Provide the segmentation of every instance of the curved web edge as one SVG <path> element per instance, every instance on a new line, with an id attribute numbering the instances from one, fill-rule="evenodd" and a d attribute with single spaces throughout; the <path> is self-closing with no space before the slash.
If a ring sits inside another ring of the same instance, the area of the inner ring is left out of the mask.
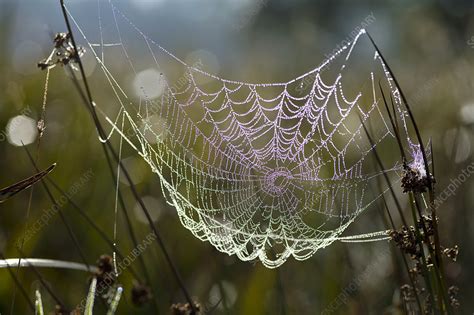
<path id="1" fill-rule="evenodd" d="M 316 251 L 329 245 L 335 241 L 367 241 L 373 239 L 386 239 L 384 231 L 356 236 L 341 237 L 342 232 L 356 219 L 359 214 L 370 206 L 376 199 L 358 210 L 357 215 L 351 216 L 345 223 L 340 225 L 337 229 L 320 233 L 320 237 L 304 238 L 281 237 L 281 235 L 266 233 L 257 234 L 253 233 L 246 233 L 238 229 L 224 225 L 219 221 L 208 215 L 203 211 L 197 211 L 200 217 L 197 222 L 192 215 L 188 215 L 189 208 L 195 208 L 189 201 L 189 196 L 185 196 L 177 189 L 177 185 L 164 176 L 157 164 L 157 160 L 161 159 L 160 163 L 171 164 L 170 168 L 191 167 L 197 173 L 202 173 L 201 169 L 196 168 L 184 158 L 166 147 L 158 145 L 157 149 L 150 145 L 144 133 L 128 112 L 121 98 L 127 98 L 126 94 L 114 78 L 112 74 L 97 55 L 95 56 L 111 85 L 117 98 L 121 104 L 121 108 L 117 116 L 113 120 L 105 114 L 106 120 L 113 126 L 109 138 L 115 131 L 132 146 L 148 163 L 154 172 L 158 174 L 163 189 L 163 193 L 167 198 L 168 203 L 176 207 L 182 224 L 200 239 L 209 241 L 218 249 L 229 254 L 236 254 L 241 260 L 250 260 L 258 258 L 268 267 L 276 267 L 282 264 L 290 255 L 299 260 L 307 259 Z M 194 69 L 160 47 L 164 51 L 181 62 L 193 71 L 197 71 L 225 83 L 236 84 L 255 87 L 285 86 L 316 72 L 325 65 L 327 61 L 317 68 L 297 78 L 284 83 L 255 84 L 226 80 L 204 72 L 198 69 Z M 266 245 L 272 246 L 270 239 L 287 241 L 285 250 L 275 259 L 269 258 L 265 249 Z M 121 119 L 126 120 L 138 139 L 139 147 L 123 132 L 123 128 L 116 122 Z M 358 39 L 366 31 L 362 31 L 350 46 L 343 48 L 338 54 L 348 49 L 346 61 L 350 58 L 350 54 Z M 210 221 L 224 230 L 223 236 L 209 228 L 209 224 L 203 223 Z M 222 169 L 207 165 L 214 172 L 214 176 L 220 175 L 225 180 Z M 404 115 L 399 105 L 399 98 L 395 97 L 397 101 L 397 108 L 400 112 L 406 131 L 406 124 L 403 119 Z M 81 33 L 91 49 L 96 54 L 92 46 L 81 29 Z M 163 158 L 164 154 L 172 156 L 178 162 L 170 163 L 169 157 Z M 254 250 L 247 250 L 248 241 L 255 244 Z M 245 238 L 243 242 L 238 242 L 241 235 Z M 387 75 L 387 81 L 391 84 L 391 78 Z M 71 15 L 71 17 L 79 30 L 80 28 Z M 298 245 L 287 245 L 291 241 Z M 140 32 L 145 40 L 149 42 L 147 38 Z M 222 154 L 229 155 L 225 150 Z M 163 136 L 156 133 L 156 137 Z M 396 88 L 393 93 L 396 97 Z M 104 142 L 109 139 L 100 139 Z M 198 127 L 195 132 L 200 132 Z M 226 176 L 231 176 L 228 171 Z M 249 174 L 247 181 L 251 178 Z"/>

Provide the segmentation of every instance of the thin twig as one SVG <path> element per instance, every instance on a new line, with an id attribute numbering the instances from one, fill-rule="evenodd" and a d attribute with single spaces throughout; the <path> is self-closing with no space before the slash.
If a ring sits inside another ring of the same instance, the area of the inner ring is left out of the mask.
<path id="1" fill-rule="evenodd" d="M 388 177 L 387 173 L 385 172 L 385 168 L 381 159 L 377 152 L 376 148 L 374 146 L 373 152 L 377 162 L 379 166 L 393 198 L 400 217 L 405 227 L 409 227 L 404 217 L 402 210 L 402 208 L 399 202 L 389 178 Z M 373 147 L 374 143 L 361 117 L 359 117 L 364 130 L 369 141 Z"/>
<path id="2" fill-rule="evenodd" d="M 33 271 L 36 275 L 38 279 L 48 292 L 50 295 L 56 302 L 59 305 L 63 308 L 64 308 L 64 304 L 45 281 L 35 266 L 28 262 L 29 265 Z M 20 251 L 21 256 L 24 256 L 24 253 L 18 248 L 19 253 Z"/>
<path id="3" fill-rule="evenodd" d="M 56 166 L 56 162 L 49 167 L 41 172 L 38 168 L 37 173 L 29 177 L 9 186 L 4 188 L 0 190 L 0 204 L 20 192 L 31 187 L 33 185 L 39 181 L 45 176 L 49 174 L 54 168 Z"/>
<path id="4" fill-rule="evenodd" d="M 8 264 L 6 265 L 7 269 L 16 285 L 20 290 L 20 291 L 27 301 L 34 314 L 35 310 L 35 307 L 33 302 L 32 302 L 25 289 L 21 284 L 17 277 L 13 271 L 11 266 Z M 0 252 L 0 258 L 4 260 L 5 260 L 5 258 L 2 252 Z"/>
<path id="5" fill-rule="evenodd" d="M 193 301 L 185 286 L 183 281 L 166 248 L 162 238 L 155 226 L 147 209 L 139 195 L 126 169 L 118 158 L 117 154 L 108 141 L 105 143 L 113 155 L 115 161 L 119 164 L 121 170 L 130 184 L 131 191 L 143 211 L 161 249 L 185 297 L 192 309 L 192 314 L 196 314 L 197 311 Z M 88 101 L 86 105 L 88 106 L 91 115 L 100 137 L 104 139 L 106 138 L 104 130 L 97 115 L 92 96 L 82 62 L 80 58 L 77 58 L 77 61 L 85 89 Z M 68 31 L 71 37 L 71 42 L 76 52 L 77 50 L 77 44 L 76 44 L 70 23 L 64 0 L 60 0 L 61 8 Z"/>
<path id="6" fill-rule="evenodd" d="M 123 197 L 122 191 L 119 186 L 115 175 L 115 171 L 113 165 L 110 155 L 105 145 L 102 143 L 103 152 L 105 154 L 108 167 L 113 183 L 114 187 L 117 187 L 118 191 L 118 201 L 119 201 L 121 210 L 125 218 L 127 229 L 132 241 L 134 248 L 138 246 L 137 238 Z M 78 79 L 74 71 L 71 67 L 68 67 L 73 82 L 76 88 L 85 104 L 88 104 L 88 100 L 81 87 Z M 148 271 L 144 258 L 140 255 L 138 258 L 141 266 L 144 273 L 145 281 L 152 287 L 152 283 L 150 274 Z M 158 312 L 158 307 L 157 302 L 154 295 L 153 301 L 154 307 L 156 312 Z M 141 280 L 138 277 L 137 280 Z"/>
<path id="7" fill-rule="evenodd" d="M 444 274 L 438 230 L 438 225 L 435 206 L 434 203 L 435 196 L 434 196 L 432 175 L 430 173 L 429 165 L 426 152 L 421 134 L 411 109 L 397 79 L 389 65 L 386 61 L 383 55 L 373 39 L 367 31 L 367 35 L 387 69 L 396 86 L 398 92 L 406 108 L 414 129 L 423 159 L 425 170 L 426 170 L 429 194 L 430 198 L 430 209 L 432 213 L 433 224 L 435 245 L 434 254 L 435 252 L 435 263 L 439 265 L 440 272 L 438 273 L 441 283 L 446 311 L 450 313 L 449 301 L 446 300 L 446 296 L 444 280 Z M 439 310 L 442 311 L 443 307 Z"/>
<path id="8" fill-rule="evenodd" d="M 89 266 L 89 264 L 82 249 L 76 236 L 67 220 L 63 213 L 61 208 L 54 197 L 45 181 L 41 179 L 41 182 L 48 196 L 53 204 L 57 210 L 59 215 L 67 230 L 69 235 L 78 251 L 80 257 L 83 262 L 86 266 Z M 32 164 L 35 165 L 35 160 L 34 160 L 26 146 L 23 146 Z"/>
<path id="9" fill-rule="evenodd" d="M 68 201 L 72 206 L 86 221 L 90 226 L 96 230 L 99 235 L 111 248 L 111 249 L 116 251 L 120 259 L 124 259 L 125 257 L 117 247 L 113 243 L 107 236 L 105 232 L 87 215 L 87 213 L 78 206 L 63 189 L 62 189 L 50 178 L 46 176 L 46 181 L 48 181 L 53 187 L 55 189 L 63 196 L 65 196 Z M 125 270 L 129 270 L 133 277 L 139 281 L 141 280 L 137 272 L 132 268 L 134 267 L 130 266 Z M 38 169 L 37 165 L 31 160 L 35 169 Z"/>
<path id="10" fill-rule="evenodd" d="M 66 261 L 48 259 L 34 258 L 7 258 L 9 259 L 2 258 L 0 261 L 0 268 L 4 268 L 14 264 L 21 267 L 30 267 L 32 266 L 44 268 L 53 268 L 70 269 L 89 272 L 96 273 L 99 269 L 95 266 L 90 266 L 79 263 Z"/>
<path id="11" fill-rule="evenodd" d="M 394 130 L 395 136 L 403 161 L 403 163 L 406 163 L 406 158 L 404 150 L 401 142 L 401 138 L 399 132 L 396 115 L 394 111 L 394 115 L 393 119 L 384 93 L 382 87 L 379 82 L 380 91 L 382 95 L 384 103 L 386 109 L 391 123 Z M 393 101 L 392 104 L 393 106 Z"/>

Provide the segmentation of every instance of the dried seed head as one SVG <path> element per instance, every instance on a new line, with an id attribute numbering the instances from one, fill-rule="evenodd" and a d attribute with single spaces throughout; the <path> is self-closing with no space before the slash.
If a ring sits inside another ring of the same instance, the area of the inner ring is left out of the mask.
<path id="1" fill-rule="evenodd" d="M 37 123 L 37 128 L 39 135 L 40 139 L 42 137 L 46 128 L 44 119 L 40 119 Z"/>
<path id="2" fill-rule="evenodd" d="M 84 55 L 85 51 L 83 47 L 79 46 L 76 51 L 73 44 L 69 33 L 57 33 L 53 39 L 54 47 L 52 51 L 48 57 L 38 63 L 38 67 L 42 70 L 50 69 L 55 67 L 57 65 L 65 66 L 66 65 L 71 64 L 72 68 L 75 69 L 77 68 L 72 64 L 78 62 L 80 58 Z"/>
<path id="3" fill-rule="evenodd" d="M 424 303 L 424 314 L 427 315 L 433 315 L 434 313 L 432 301 L 430 296 L 428 294 L 425 298 Z"/>
<path id="4" fill-rule="evenodd" d="M 459 253 L 459 249 L 458 245 L 455 245 L 455 246 L 451 248 L 447 248 L 443 250 L 443 253 L 449 258 L 453 261 L 456 261 L 457 257 Z"/>
<path id="5" fill-rule="evenodd" d="M 54 315 L 68 315 L 69 313 L 63 306 L 59 305 L 55 305 L 55 308 L 53 312 Z"/>
<path id="6" fill-rule="evenodd" d="M 426 192 L 430 185 L 430 183 L 434 183 L 435 181 L 434 177 L 428 172 L 430 171 L 426 169 L 425 165 L 422 152 L 420 146 L 412 143 L 410 143 L 412 161 L 409 163 L 404 163 L 404 172 L 402 178 L 402 184 L 401 184 L 404 193 L 411 192 L 417 193 L 421 193 Z M 430 152 L 426 153 L 430 155 Z"/>
<path id="7" fill-rule="evenodd" d="M 78 307 L 76 308 L 75 309 L 71 311 L 69 315 L 82 315 L 82 312 L 80 308 Z"/>
<path id="8" fill-rule="evenodd" d="M 54 37 L 53 41 L 55 45 L 55 48 L 59 48 L 65 44 L 68 39 L 69 41 L 70 35 L 69 33 L 59 32 L 61 33 L 56 33 Z"/>
<path id="9" fill-rule="evenodd" d="M 413 289 L 410 285 L 406 284 L 400 287 L 400 289 L 403 301 L 406 303 L 412 302 L 414 298 Z"/>
<path id="10" fill-rule="evenodd" d="M 448 294 L 450 301 L 451 305 L 454 307 L 459 307 L 460 305 L 458 298 L 459 288 L 455 286 L 451 286 L 448 290 Z"/>
<path id="11" fill-rule="evenodd" d="M 189 315 L 193 313 L 193 311 L 191 305 L 188 303 L 183 304 L 181 303 L 176 303 L 178 304 L 173 304 L 171 307 L 172 314 L 175 315 Z M 196 311 L 198 312 L 194 314 L 199 314 L 201 310 L 201 307 L 199 303 L 195 302 L 194 301 L 194 306 Z"/>
<path id="12" fill-rule="evenodd" d="M 407 227 L 403 227 L 399 230 L 393 230 L 389 232 L 389 236 L 402 251 L 416 259 L 421 256 L 420 247 L 419 247 L 416 239 L 415 232 L 413 227 L 405 228 Z"/>
<path id="13" fill-rule="evenodd" d="M 424 234 L 426 230 L 426 235 L 422 235 L 424 236 L 424 242 L 429 243 L 430 241 L 429 237 L 433 236 L 435 232 L 433 218 L 431 215 L 424 215 L 422 219 L 420 218 L 417 223 L 417 225 L 420 231 L 422 231 Z"/>
<path id="14" fill-rule="evenodd" d="M 97 286 L 99 287 L 108 288 L 112 286 L 115 282 L 116 281 L 116 277 L 113 271 L 113 259 L 111 256 L 107 255 L 101 255 L 97 262 L 98 272 L 94 275 L 97 279 Z"/>
<path id="15" fill-rule="evenodd" d="M 113 259 L 111 256 L 107 255 L 101 255 L 98 260 L 97 265 L 101 273 L 107 273 L 112 271 L 113 269 Z"/>
<path id="16" fill-rule="evenodd" d="M 401 183 L 402 188 L 404 193 L 411 192 L 417 193 L 421 193 L 426 192 L 430 185 L 430 181 L 427 176 L 425 171 L 421 172 L 419 168 L 414 168 L 407 166 L 404 171 Z M 429 174 L 432 183 L 435 181 L 433 175 Z"/>
<path id="17" fill-rule="evenodd" d="M 146 285 L 135 282 L 132 289 L 131 294 L 133 304 L 137 306 L 141 306 L 149 302 L 152 298 L 151 289 L 147 286 Z"/>

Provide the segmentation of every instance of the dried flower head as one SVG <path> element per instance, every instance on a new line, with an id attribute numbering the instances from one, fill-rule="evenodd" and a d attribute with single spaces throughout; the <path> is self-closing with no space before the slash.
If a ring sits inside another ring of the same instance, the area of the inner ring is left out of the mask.
<path id="1" fill-rule="evenodd" d="M 404 193 L 411 192 L 417 193 L 421 193 L 426 192 L 429 187 L 430 183 L 436 182 L 434 178 L 427 170 L 424 163 L 423 154 L 419 145 L 417 145 L 410 143 L 412 161 L 408 163 L 405 163 L 404 168 L 401 184 Z"/>
<path id="2" fill-rule="evenodd" d="M 417 225 L 419 229 L 423 234 L 425 233 L 427 234 L 422 236 L 424 236 L 424 242 L 429 243 L 430 241 L 429 237 L 433 236 L 435 232 L 433 217 L 430 215 L 423 215 L 423 217 L 418 220 Z"/>
<path id="3" fill-rule="evenodd" d="M 417 242 L 414 227 L 410 227 L 408 228 L 404 226 L 399 230 L 393 230 L 389 232 L 389 235 L 396 245 L 398 247 L 404 252 L 414 258 L 417 258 L 421 256 L 421 252 Z"/>
<path id="4" fill-rule="evenodd" d="M 97 262 L 98 271 L 96 272 L 95 276 L 97 279 L 97 286 L 107 288 L 105 287 L 110 287 L 115 283 L 116 277 L 113 271 L 113 259 L 111 256 L 107 255 L 101 255 Z"/>
<path id="5" fill-rule="evenodd" d="M 55 308 L 53 312 L 54 315 L 68 315 L 70 312 L 67 311 L 63 306 L 59 305 L 55 305 Z"/>
<path id="6" fill-rule="evenodd" d="M 152 298 L 152 295 L 151 290 L 148 286 L 139 283 L 135 281 L 131 292 L 131 296 L 133 304 L 137 306 L 141 306 L 149 302 Z"/>
<path id="7" fill-rule="evenodd" d="M 37 124 L 37 128 L 39 135 L 40 139 L 42 137 L 46 128 L 44 119 L 39 119 L 41 120 L 38 120 Z"/>
<path id="8" fill-rule="evenodd" d="M 195 302 L 194 303 L 195 310 L 198 312 L 193 312 L 191 305 L 188 303 L 183 304 L 181 303 L 172 304 L 171 309 L 173 315 L 182 315 L 199 314 L 201 310 L 201 307 L 199 303 Z"/>
<path id="9" fill-rule="evenodd" d="M 405 303 L 409 303 L 413 301 L 414 299 L 414 294 L 413 289 L 410 285 L 406 284 L 400 287 L 401 294 L 402 298 Z"/>
<path id="10" fill-rule="evenodd" d="M 459 253 L 459 249 L 458 245 L 455 245 L 455 246 L 451 248 L 447 248 L 443 250 L 443 253 L 449 258 L 453 261 L 456 261 L 457 257 Z"/>
<path id="11" fill-rule="evenodd" d="M 451 305 L 454 307 L 458 307 L 460 304 L 458 298 L 459 288 L 455 286 L 451 286 L 448 290 L 448 294 L 450 301 Z"/>
<path id="12" fill-rule="evenodd" d="M 72 43 L 71 38 L 69 33 L 57 33 L 53 39 L 54 47 L 52 51 L 48 57 L 38 63 L 38 67 L 42 70 L 54 68 L 57 64 L 64 66 L 70 64 L 73 69 L 77 70 L 74 64 L 84 55 L 85 51 L 84 47 L 78 47 L 77 52 Z"/>

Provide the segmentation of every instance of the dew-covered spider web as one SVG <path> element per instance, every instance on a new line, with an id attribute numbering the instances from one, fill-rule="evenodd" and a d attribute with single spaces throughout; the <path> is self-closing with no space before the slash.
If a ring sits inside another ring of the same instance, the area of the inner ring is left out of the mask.
<path id="1" fill-rule="evenodd" d="M 252 83 L 227 80 L 180 59 L 146 35 L 112 3 L 108 2 L 101 10 L 99 30 L 91 28 L 91 32 L 68 10 L 78 32 L 77 37 L 95 59 L 100 68 L 91 78 L 106 96 L 96 96 L 96 107 L 111 128 L 106 142 L 117 135 L 148 163 L 152 171 L 158 175 L 166 201 L 175 208 L 183 225 L 199 239 L 210 242 L 218 250 L 246 261 L 258 259 L 267 267 L 278 267 L 291 256 L 301 261 L 336 241 L 367 241 L 387 239 L 386 231 L 374 232 L 374 227 L 368 226 L 363 234 L 343 235 L 344 231 L 387 190 L 387 186 L 380 187 L 384 173 L 393 181 L 399 180 L 402 164 L 396 150 L 396 142 L 379 86 L 383 87 L 386 97 L 394 102 L 393 113 L 399 125 L 399 132 L 410 144 L 406 122 L 406 113 L 400 104 L 400 97 L 386 68 L 363 30 L 351 42 L 311 71 L 286 82 L 276 83 Z M 154 69 L 158 75 L 151 77 L 136 96 L 130 88 L 130 78 L 147 69 Z M 374 163 L 373 154 L 375 149 L 386 165 L 383 171 Z M 364 125 L 370 134 L 368 138 Z"/>

